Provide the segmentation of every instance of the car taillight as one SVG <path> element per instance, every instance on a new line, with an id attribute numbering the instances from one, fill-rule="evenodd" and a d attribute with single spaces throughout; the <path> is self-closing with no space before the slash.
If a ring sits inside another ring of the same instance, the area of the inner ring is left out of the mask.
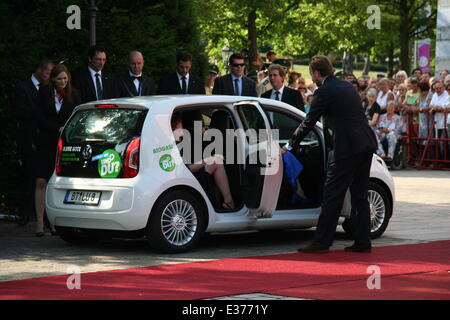
<path id="1" fill-rule="evenodd" d="M 127 148 L 126 153 L 126 155 L 123 178 L 131 178 L 136 177 L 139 171 L 139 155 L 140 141 L 140 137 L 139 137 L 130 142 L 130 143 Z"/>
<path id="2" fill-rule="evenodd" d="M 58 143 L 56 159 L 55 163 L 55 167 L 56 175 L 60 176 L 62 168 L 61 163 L 62 152 L 63 146 L 63 142 L 61 137 L 60 136 Z"/>

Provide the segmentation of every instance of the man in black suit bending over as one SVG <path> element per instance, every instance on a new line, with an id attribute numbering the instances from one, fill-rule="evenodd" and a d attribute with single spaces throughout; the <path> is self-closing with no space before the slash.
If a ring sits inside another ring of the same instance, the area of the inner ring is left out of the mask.
<path id="1" fill-rule="evenodd" d="M 114 82 L 112 78 L 103 71 L 103 69 L 106 63 L 106 51 L 100 47 L 94 46 L 89 49 L 88 56 L 88 66 L 75 71 L 72 76 L 72 83 L 80 95 L 81 103 L 105 99 L 115 98 Z"/>
<path id="2" fill-rule="evenodd" d="M 285 69 L 281 65 L 275 64 L 271 64 L 268 70 L 269 72 L 269 79 L 273 89 L 267 91 L 263 93 L 261 97 L 281 101 L 289 104 L 303 111 L 304 111 L 304 103 L 300 92 L 299 91 L 285 86 L 284 84 L 286 73 Z"/>
<path id="3" fill-rule="evenodd" d="M 204 81 L 200 78 L 190 73 L 192 65 L 192 55 L 187 52 L 178 52 L 177 57 L 176 72 L 170 74 L 161 80 L 159 85 L 158 94 L 164 95 L 173 94 L 206 94 L 205 90 Z"/>
<path id="4" fill-rule="evenodd" d="M 229 65 L 231 72 L 231 74 L 216 78 L 212 94 L 225 95 L 250 96 L 257 97 L 256 86 L 254 81 L 244 76 L 245 66 L 245 60 L 243 56 L 239 54 L 235 53 L 231 55 L 229 61 Z"/>
<path id="5" fill-rule="evenodd" d="M 288 145 L 282 148 L 283 155 L 288 150 L 296 149 L 322 115 L 324 119 L 324 130 L 332 129 L 333 150 L 329 154 L 329 164 L 323 194 L 321 212 L 316 230 L 312 241 L 297 251 L 313 253 L 327 253 L 332 244 L 340 213 L 347 189 L 350 188 L 352 203 L 357 212 L 355 224 L 354 245 L 345 248 L 346 251 L 357 252 L 371 252 L 370 227 L 370 214 L 368 200 L 368 184 L 371 164 L 373 154 L 377 148 L 377 141 L 375 135 L 368 125 L 359 96 L 350 82 L 340 80 L 333 75 L 333 68 L 329 59 L 324 56 L 314 56 L 311 60 L 309 67 L 312 79 L 319 88 L 315 91 L 311 105 L 310 111 L 303 122 L 296 130 Z"/>
<path id="6" fill-rule="evenodd" d="M 17 128 L 16 133 L 16 140 L 21 162 L 21 167 L 20 174 L 21 178 L 20 211 L 20 216 L 19 225 L 25 225 L 29 220 L 29 218 L 33 216 L 32 211 L 34 200 L 34 180 L 33 163 L 37 124 L 36 105 L 39 88 L 46 85 L 50 78 L 51 72 L 54 66 L 53 62 L 47 59 L 43 59 L 36 68 L 35 72 L 27 79 L 17 85 L 14 90 L 13 101 L 14 110 L 12 111 L 16 121 Z"/>
<path id="7" fill-rule="evenodd" d="M 144 96 L 151 95 L 155 94 L 154 82 L 149 76 L 143 75 L 142 71 L 144 66 L 144 58 L 141 52 L 137 51 L 134 51 L 129 54 L 129 69 L 126 73 L 122 74 L 116 78 L 116 93 L 117 97 L 125 97 Z"/>

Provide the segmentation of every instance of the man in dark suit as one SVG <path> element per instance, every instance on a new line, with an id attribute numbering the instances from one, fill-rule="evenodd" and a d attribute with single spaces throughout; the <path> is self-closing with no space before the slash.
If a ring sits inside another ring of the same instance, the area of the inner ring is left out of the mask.
<path id="1" fill-rule="evenodd" d="M 192 56 L 190 53 L 182 51 L 177 54 L 176 63 L 176 72 L 170 74 L 161 80 L 159 85 L 158 94 L 162 95 L 177 94 L 206 94 L 205 89 L 204 81 L 200 78 L 190 73 L 192 65 Z"/>
<path id="2" fill-rule="evenodd" d="M 151 95 L 155 94 L 155 89 L 153 80 L 148 76 L 141 74 L 144 66 L 144 58 L 141 52 L 137 51 L 134 51 L 129 54 L 129 70 L 125 73 L 121 75 L 116 78 L 116 97 L 125 97 L 144 96 Z"/>
<path id="3" fill-rule="evenodd" d="M 81 100 L 81 103 L 83 103 L 105 99 L 115 98 L 114 82 L 112 78 L 103 71 L 106 61 L 106 55 L 105 50 L 96 46 L 94 46 L 89 49 L 88 56 L 88 67 L 79 69 L 74 72 L 72 76 L 72 84 L 77 90 Z"/>
<path id="4" fill-rule="evenodd" d="M 256 86 L 254 81 L 244 76 L 245 66 L 245 60 L 243 56 L 239 54 L 235 53 L 231 55 L 229 61 L 229 65 L 231 72 L 231 74 L 216 78 L 212 94 L 223 95 L 252 96 L 255 97 L 257 96 L 256 91 Z"/>
<path id="5" fill-rule="evenodd" d="M 21 203 L 19 225 L 25 225 L 34 214 L 32 214 L 33 205 L 34 183 L 34 176 L 32 163 L 34 155 L 37 123 L 36 106 L 39 88 L 47 84 L 50 78 L 51 72 L 54 66 L 53 62 L 47 59 L 42 59 L 36 69 L 35 73 L 31 77 L 20 83 L 15 88 L 13 97 L 13 113 L 16 120 L 16 140 L 21 162 L 21 184 L 20 205 Z"/>
<path id="6" fill-rule="evenodd" d="M 263 93 L 261 97 L 281 101 L 289 104 L 303 111 L 304 111 L 304 104 L 303 99 L 300 92 L 284 85 L 286 73 L 285 69 L 280 65 L 276 64 L 272 64 L 269 68 L 269 79 L 273 89 L 267 91 Z"/>
<path id="7" fill-rule="evenodd" d="M 347 189 L 350 188 L 352 203 L 357 212 L 355 224 L 354 244 L 344 250 L 355 252 L 371 252 L 370 227 L 370 214 L 368 200 L 368 184 L 371 164 L 373 154 L 377 148 L 377 141 L 373 131 L 369 127 L 361 105 L 360 97 L 350 82 L 337 79 L 333 74 L 333 68 L 329 59 L 324 56 L 316 56 L 311 59 L 309 68 L 312 79 L 319 87 L 314 94 L 310 110 L 302 124 L 297 128 L 289 144 L 282 149 L 283 155 L 287 150 L 296 149 L 322 115 L 324 118 L 324 133 L 332 129 L 333 150 L 329 154 L 329 165 L 323 193 L 323 198 L 321 212 L 315 234 L 312 241 L 305 247 L 299 249 L 300 252 L 321 253 L 327 253 L 332 243 Z"/>

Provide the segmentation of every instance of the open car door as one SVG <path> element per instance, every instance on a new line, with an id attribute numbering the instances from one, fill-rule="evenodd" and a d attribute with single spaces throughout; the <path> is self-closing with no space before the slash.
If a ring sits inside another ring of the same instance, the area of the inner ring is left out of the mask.
<path id="1" fill-rule="evenodd" d="M 272 132 L 269 122 L 260 104 L 255 101 L 242 101 L 234 104 L 234 107 L 238 114 L 244 130 L 238 130 L 237 134 L 239 143 L 238 152 L 238 159 L 243 166 L 244 172 L 242 185 L 244 202 L 252 214 L 259 218 L 270 218 L 274 214 L 277 203 L 283 175 L 283 165 L 278 142 L 278 136 Z"/>

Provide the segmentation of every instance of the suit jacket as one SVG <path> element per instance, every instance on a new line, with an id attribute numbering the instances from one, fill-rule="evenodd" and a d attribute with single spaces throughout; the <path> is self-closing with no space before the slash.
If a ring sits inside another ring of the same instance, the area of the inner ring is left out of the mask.
<path id="1" fill-rule="evenodd" d="M 234 86 L 231 74 L 230 74 L 216 78 L 212 94 L 225 95 L 235 95 L 234 90 Z M 243 82 L 242 83 L 242 96 L 250 96 L 257 97 L 256 90 L 256 85 L 254 81 L 244 76 L 242 78 Z"/>
<path id="2" fill-rule="evenodd" d="M 138 95 L 134 81 L 131 77 L 129 71 L 118 76 L 115 80 L 115 87 L 116 97 L 133 97 Z M 142 74 L 141 87 L 141 96 L 154 95 L 155 93 L 155 88 L 153 80 L 148 76 Z"/>
<path id="3" fill-rule="evenodd" d="M 50 91 L 49 86 L 42 86 L 39 91 L 37 101 L 37 116 L 39 133 L 37 137 L 37 145 L 38 149 L 52 150 L 54 152 L 56 148 L 60 128 L 63 127 L 71 115 L 75 107 L 81 103 L 80 98 L 76 90 L 73 90 L 73 103 L 69 103 L 66 98 L 63 102 L 60 110 L 57 114 L 55 107 L 54 98 L 54 92 Z"/>
<path id="4" fill-rule="evenodd" d="M 285 86 L 283 90 L 283 93 L 281 97 L 281 101 L 291 105 L 303 111 L 304 111 L 304 104 L 303 99 L 300 92 L 299 91 Z M 266 98 L 270 99 L 273 89 L 265 92 L 261 95 L 262 98 Z"/>
<path id="5" fill-rule="evenodd" d="M 175 94 L 182 94 L 182 89 L 180 85 L 178 77 L 177 72 L 175 72 L 161 79 L 159 85 L 158 94 L 162 95 Z M 187 94 L 206 94 L 204 82 L 202 79 L 190 73 L 189 75 L 188 90 Z"/>
<path id="6" fill-rule="evenodd" d="M 97 100 L 97 96 L 94 83 L 89 70 L 86 66 L 73 72 L 72 79 L 72 84 L 77 90 L 82 103 L 84 103 Z M 108 99 L 116 97 L 114 84 L 113 78 L 109 76 L 109 75 L 102 71 L 102 92 L 103 96 L 102 99 Z"/>
<path id="7" fill-rule="evenodd" d="M 374 152 L 377 148 L 377 140 L 373 131 L 369 126 L 362 107 L 360 97 L 351 83 L 339 79 L 334 76 L 329 76 L 325 80 L 322 86 L 317 89 L 314 94 L 310 110 L 302 124 L 298 127 L 290 141 L 290 146 L 295 149 L 321 117 L 324 116 L 324 125 L 325 131 L 329 128 L 333 130 L 332 140 L 334 151 L 334 159 L 338 160 L 350 157 L 353 155 L 364 152 Z"/>
<path id="8" fill-rule="evenodd" d="M 29 77 L 28 79 L 20 83 L 15 87 L 13 95 L 13 104 L 14 108 L 12 112 L 16 121 L 17 128 L 16 139 L 18 150 L 23 153 L 31 154 L 36 133 L 37 122 L 36 115 L 36 106 L 38 91 Z"/>

